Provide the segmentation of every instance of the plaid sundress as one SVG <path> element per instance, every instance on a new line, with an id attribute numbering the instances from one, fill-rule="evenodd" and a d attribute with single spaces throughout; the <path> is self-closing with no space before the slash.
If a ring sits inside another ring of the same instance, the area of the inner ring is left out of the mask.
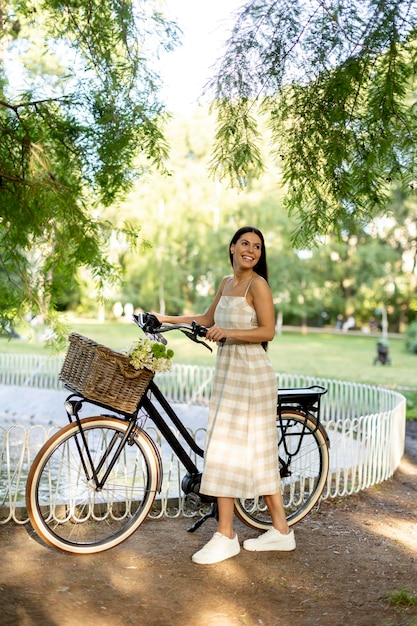
<path id="1" fill-rule="evenodd" d="M 219 345 L 209 411 L 201 492 L 208 495 L 241 498 L 275 494 L 279 491 L 280 483 L 278 460 L 276 421 L 277 394 L 276 379 L 271 363 L 261 344 L 240 342 L 227 340 L 224 345 Z M 258 326 L 256 311 L 247 303 L 246 296 L 221 296 L 215 312 L 215 323 L 222 328 L 248 329 Z"/>

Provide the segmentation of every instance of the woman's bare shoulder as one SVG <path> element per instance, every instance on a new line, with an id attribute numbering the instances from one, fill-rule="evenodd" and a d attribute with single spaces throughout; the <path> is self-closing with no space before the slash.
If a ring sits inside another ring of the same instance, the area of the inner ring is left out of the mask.
<path id="1" fill-rule="evenodd" d="M 224 276 L 221 281 L 219 287 L 219 291 L 222 292 L 225 286 L 228 282 L 233 279 L 233 276 L 227 275 L 228 276 Z"/>
<path id="2" fill-rule="evenodd" d="M 255 289 L 270 290 L 270 288 L 268 282 L 261 276 L 257 274 L 253 277 L 253 278 L 250 285 L 251 288 L 254 287 Z"/>
<path id="3" fill-rule="evenodd" d="M 257 275 L 252 281 L 249 288 L 249 292 L 253 298 L 259 299 L 260 298 L 264 299 L 268 299 L 272 297 L 271 289 L 267 281 L 261 276 Z"/>

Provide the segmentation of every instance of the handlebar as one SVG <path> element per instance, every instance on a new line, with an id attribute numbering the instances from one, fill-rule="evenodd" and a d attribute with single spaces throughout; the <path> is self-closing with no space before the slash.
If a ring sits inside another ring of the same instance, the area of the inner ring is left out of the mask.
<path id="1" fill-rule="evenodd" d="M 154 314 L 144 312 L 146 313 L 135 314 L 132 316 L 134 321 L 142 330 L 148 336 L 161 343 L 166 344 L 167 340 L 161 334 L 174 330 L 179 330 L 191 340 L 204 346 L 212 352 L 212 348 L 205 342 L 200 339 L 200 337 L 205 337 L 208 330 L 206 327 L 200 325 L 194 321 L 190 324 L 179 323 L 177 324 L 162 324 Z"/>

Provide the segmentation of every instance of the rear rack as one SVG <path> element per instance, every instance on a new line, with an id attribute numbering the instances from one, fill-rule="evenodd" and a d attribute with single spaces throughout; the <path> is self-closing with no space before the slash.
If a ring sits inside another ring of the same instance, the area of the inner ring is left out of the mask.
<path id="1" fill-rule="evenodd" d="M 327 393 L 327 388 L 317 385 L 309 387 L 278 389 L 278 412 L 280 413 L 283 407 L 290 407 L 300 409 L 306 414 L 309 412 L 313 412 L 319 414 L 321 396 Z"/>

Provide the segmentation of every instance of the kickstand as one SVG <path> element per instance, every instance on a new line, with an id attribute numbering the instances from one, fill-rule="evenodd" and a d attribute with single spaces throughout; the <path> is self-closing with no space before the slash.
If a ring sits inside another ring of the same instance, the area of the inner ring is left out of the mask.
<path id="1" fill-rule="evenodd" d="M 188 532 L 193 532 L 199 528 L 206 520 L 214 517 L 217 521 L 218 519 L 218 507 L 217 502 L 214 502 L 211 507 L 209 511 L 202 517 L 195 522 L 192 526 L 187 529 Z"/>

